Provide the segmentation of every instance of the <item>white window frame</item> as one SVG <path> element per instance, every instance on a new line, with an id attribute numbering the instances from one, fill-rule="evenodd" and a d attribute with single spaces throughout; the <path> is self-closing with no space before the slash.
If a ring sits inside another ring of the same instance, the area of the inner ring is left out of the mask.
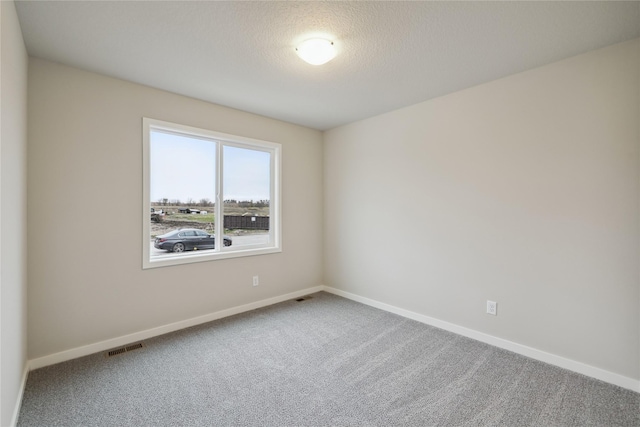
<path id="1" fill-rule="evenodd" d="M 142 216 L 143 238 L 143 269 L 233 258 L 269 254 L 281 252 L 281 144 L 239 136 L 163 121 L 143 117 L 143 205 Z M 270 216 L 269 243 L 265 245 L 240 246 L 240 247 L 217 245 L 215 249 L 204 251 L 195 251 L 182 254 L 172 254 L 165 256 L 155 256 L 152 260 L 150 247 L 151 237 L 150 228 L 151 224 L 150 211 L 151 206 L 150 193 L 150 136 L 152 131 L 157 131 L 210 140 L 217 144 L 216 185 L 216 194 L 212 195 L 215 203 L 215 236 L 224 236 L 224 223 L 223 164 L 222 150 L 225 145 L 268 152 L 271 154 L 270 174 L 271 180 L 269 212 Z"/>

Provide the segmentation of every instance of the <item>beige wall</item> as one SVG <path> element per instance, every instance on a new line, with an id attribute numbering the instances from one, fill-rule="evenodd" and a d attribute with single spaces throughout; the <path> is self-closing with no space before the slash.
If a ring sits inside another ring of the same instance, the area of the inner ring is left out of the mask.
<path id="1" fill-rule="evenodd" d="M 29 357 L 34 358 L 188 319 L 318 285 L 322 283 L 322 136 L 320 132 L 33 58 L 29 61 L 29 213 Z M 142 270 L 142 117 L 158 119 L 282 144 L 283 155 L 282 220 L 283 253 Z M 252 275 L 260 275 L 260 286 L 252 287 Z"/>
<path id="2" fill-rule="evenodd" d="M 325 285 L 445 321 L 635 379 L 640 379 L 639 178 L 640 40 L 619 44 L 329 131 L 325 135 Z M 498 317 L 485 314 L 486 300 L 498 301 Z"/>
<path id="3" fill-rule="evenodd" d="M 0 42 L 0 91 L 1 101 L 0 124 L 0 290 L 1 307 L 0 400 L 0 425 L 8 427 L 12 422 L 21 392 L 22 382 L 27 362 L 26 289 L 27 285 L 26 254 L 26 203 L 27 191 L 26 184 L 27 120 L 27 68 L 28 60 L 13 1 L 0 1 Z"/>

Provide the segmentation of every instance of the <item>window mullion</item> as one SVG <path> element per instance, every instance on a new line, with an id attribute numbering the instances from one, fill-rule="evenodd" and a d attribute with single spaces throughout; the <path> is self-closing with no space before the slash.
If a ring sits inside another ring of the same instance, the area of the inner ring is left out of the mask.
<path id="1" fill-rule="evenodd" d="M 275 150 L 271 150 L 270 155 L 270 219 L 271 223 L 269 231 L 269 241 L 272 244 L 280 245 L 279 238 L 276 237 L 276 233 L 280 226 L 278 220 L 280 214 L 279 211 L 279 206 L 276 202 L 279 198 L 277 186 L 276 171 L 276 163 L 277 159 Z"/>
<path id="2" fill-rule="evenodd" d="M 223 236 L 224 228 L 224 195 L 222 190 L 223 188 L 223 144 L 219 140 L 216 144 L 216 192 L 215 215 L 215 227 L 214 225 L 215 233 L 215 252 L 221 252 L 224 247 L 223 243 L 224 235 Z"/>

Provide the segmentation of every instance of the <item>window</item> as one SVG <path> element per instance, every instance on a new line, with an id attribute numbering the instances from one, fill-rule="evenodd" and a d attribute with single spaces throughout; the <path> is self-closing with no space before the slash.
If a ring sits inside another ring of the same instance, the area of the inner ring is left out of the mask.
<path id="1" fill-rule="evenodd" d="M 280 252 L 280 174 L 281 148 L 280 144 L 236 136 L 145 118 L 143 124 L 143 268 L 148 268 L 244 256 L 249 256 Z"/>

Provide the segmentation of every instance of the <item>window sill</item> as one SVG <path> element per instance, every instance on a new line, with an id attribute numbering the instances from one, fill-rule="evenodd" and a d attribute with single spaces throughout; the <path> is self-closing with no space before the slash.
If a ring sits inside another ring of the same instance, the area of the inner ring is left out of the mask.
<path id="1" fill-rule="evenodd" d="M 283 252 L 280 247 L 271 247 L 269 248 L 250 248 L 242 250 L 237 250 L 226 252 L 195 251 L 179 254 L 168 253 L 165 255 L 158 255 L 150 259 L 148 253 L 143 260 L 143 269 L 147 269 L 161 267 L 219 260 L 235 258 L 270 254 Z"/>

